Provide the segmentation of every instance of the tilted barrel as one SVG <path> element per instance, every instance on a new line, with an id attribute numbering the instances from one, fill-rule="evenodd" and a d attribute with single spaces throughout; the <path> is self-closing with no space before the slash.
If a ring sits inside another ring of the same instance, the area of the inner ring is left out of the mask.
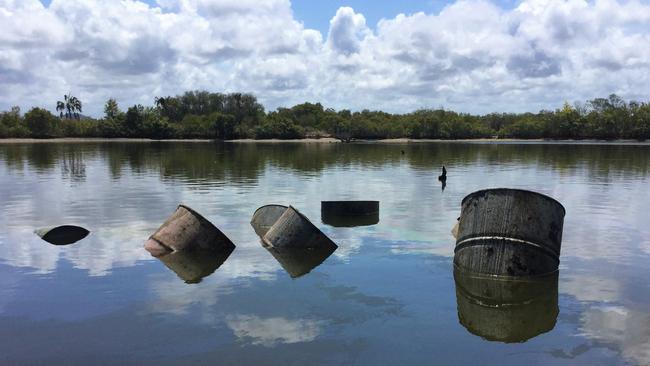
<path id="1" fill-rule="evenodd" d="M 263 237 L 266 233 L 276 221 L 280 218 L 287 208 L 287 206 L 280 205 L 274 204 L 262 206 L 255 211 L 251 220 L 251 224 L 255 231 L 258 236 Z"/>
<path id="2" fill-rule="evenodd" d="M 471 333 L 488 340 L 509 343 L 525 341 L 553 329 L 559 313 L 558 300 L 558 271 L 549 275 L 532 278 L 503 278 L 477 275 L 460 270 L 456 268 L 454 274 L 459 322 Z"/>
<path id="3" fill-rule="evenodd" d="M 538 276 L 558 270 L 565 208 L 553 198 L 531 191 L 499 188 L 477 191 L 463 198 L 455 251 L 454 263 L 460 269 L 477 273 L 508 276 Z"/>
<path id="4" fill-rule="evenodd" d="M 279 248 L 309 248 L 328 247 L 337 248 L 337 245 L 323 233 L 305 216 L 293 207 L 289 206 L 282 215 L 266 233 L 262 239 L 264 245 Z"/>
<path id="5" fill-rule="evenodd" d="M 145 248 L 154 256 L 163 255 L 173 251 L 196 250 L 231 251 L 236 247 L 228 237 L 224 234 L 210 222 L 198 213 L 189 207 L 181 204 L 177 209 L 161 226 L 149 239 L 145 244 Z"/>

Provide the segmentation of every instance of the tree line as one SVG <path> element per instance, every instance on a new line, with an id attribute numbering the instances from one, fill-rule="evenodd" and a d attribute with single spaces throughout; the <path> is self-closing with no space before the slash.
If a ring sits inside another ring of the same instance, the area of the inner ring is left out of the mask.
<path id="1" fill-rule="evenodd" d="M 410 113 L 398 114 L 365 110 L 356 112 L 326 108 L 319 103 L 306 103 L 267 112 L 254 95 L 241 93 L 213 93 L 205 91 L 190 91 L 180 95 L 155 98 L 153 106 L 134 105 L 123 111 L 112 97 L 104 104 L 104 118 L 96 119 L 83 116 L 81 100 L 68 94 L 55 105 L 60 116 L 54 115 L 46 109 L 34 107 L 23 115 L 17 106 L 0 114 L 0 137 L 29 137 L 40 138 L 63 137 L 149 138 L 156 139 L 235 139 L 242 138 L 265 139 L 271 138 L 286 139 L 333 137 L 343 140 L 400 138 L 427 139 L 517 138 L 528 139 L 630 139 L 645 140 L 650 138 L 650 103 L 624 100 L 615 94 L 572 105 L 567 103 L 555 110 L 545 110 L 535 113 L 494 113 L 483 115 L 474 115 L 442 109 L 422 109 Z"/>

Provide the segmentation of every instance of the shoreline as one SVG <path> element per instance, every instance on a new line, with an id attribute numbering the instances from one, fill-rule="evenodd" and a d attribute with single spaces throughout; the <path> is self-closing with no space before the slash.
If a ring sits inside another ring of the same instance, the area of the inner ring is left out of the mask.
<path id="1" fill-rule="evenodd" d="M 650 145 L 650 141 L 626 140 L 622 139 L 616 140 L 598 140 L 594 139 L 574 140 L 526 139 L 494 138 L 460 139 L 422 139 L 397 138 L 393 139 L 363 140 L 353 140 L 348 144 L 397 144 L 420 143 L 507 143 L 534 144 L 567 144 L 600 145 Z M 59 143 L 102 143 L 111 142 L 144 143 L 158 143 L 175 142 L 198 143 L 213 142 L 217 140 L 209 139 L 171 139 L 157 140 L 145 138 L 87 138 L 65 137 L 63 138 L 51 138 L 47 139 L 29 138 L 0 138 L 0 145 L 5 144 Z M 254 143 L 265 144 L 292 143 L 345 143 L 335 138 L 326 137 L 324 138 L 282 139 L 240 139 L 219 141 L 225 143 L 248 144 Z"/>

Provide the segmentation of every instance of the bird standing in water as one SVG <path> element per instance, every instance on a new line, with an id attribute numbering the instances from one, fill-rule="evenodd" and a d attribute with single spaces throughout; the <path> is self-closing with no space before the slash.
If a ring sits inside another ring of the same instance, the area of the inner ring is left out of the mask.
<path id="1" fill-rule="evenodd" d="M 443 192 L 446 186 L 447 172 L 445 167 L 443 164 L 442 169 L 442 173 L 443 174 L 439 175 L 438 179 L 442 184 L 442 190 Z"/>
<path id="2" fill-rule="evenodd" d="M 438 180 L 442 182 L 446 181 L 447 175 L 446 177 L 447 173 L 445 166 L 442 166 L 442 173 L 438 178 Z"/>

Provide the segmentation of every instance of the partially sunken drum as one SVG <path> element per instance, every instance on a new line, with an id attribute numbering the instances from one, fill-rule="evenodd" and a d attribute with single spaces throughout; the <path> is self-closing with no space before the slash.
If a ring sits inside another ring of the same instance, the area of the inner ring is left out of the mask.
<path id="1" fill-rule="evenodd" d="M 501 188 L 477 191 L 463 198 L 455 251 L 454 264 L 461 269 L 482 274 L 510 276 L 536 276 L 550 273 L 558 269 L 565 209 L 559 202 L 547 196 L 534 192 L 522 190 Z"/>
<path id="2" fill-rule="evenodd" d="M 279 248 L 311 248 L 328 247 L 337 248 L 337 245 L 333 242 L 323 233 L 306 217 L 290 205 L 276 222 L 267 232 L 262 239 L 264 245 Z"/>
<path id="3" fill-rule="evenodd" d="M 379 201 L 321 201 L 321 214 L 324 216 L 351 216 L 374 215 L 378 215 L 379 211 Z"/>
<path id="4" fill-rule="evenodd" d="M 254 213 L 251 220 L 251 224 L 255 231 L 258 236 L 263 237 L 266 233 L 276 221 L 280 218 L 287 208 L 287 206 L 285 206 L 274 204 L 259 207 Z"/>
<path id="5" fill-rule="evenodd" d="M 233 248 L 226 248 L 224 251 L 202 250 L 177 251 L 157 257 L 161 261 L 170 269 L 176 273 L 179 277 L 187 283 L 199 283 L 205 277 L 211 274 L 221 266 L 233 251 Z"/>
<path id="6" fill-rule="evenodd" d="M 54 245 L 67 245 L 72 244 L 84 238 L 89 234 L 88 230 L 82 227 L 73 225 L 62 225 L 62 226 L 42 228 L 35 230 L 35 233 L 44 240 Z"/>
<path id="7" fill-rule="evenodd" d="M 174 251 L 199 250 L 210 250 L 218 252 L 225 252 L 232 251 L 235 247 L 233 243 L 222 232 L 206 219 L 198 213 L 187 206 L 183 205 L 179 205 L 177 209 L 150 238 L 145 244 L 145 248 L 154 256 L 159 256 Z"/>
<path id="8" fill-rule="evenodd" d="M 487 340 L 507 343 L 522 342 L 549 331 L 554 328 L 559 311 L 558 304 L 558 272 L 546 276 L 522 279 L 506 279 L 494 277 L 483 277 L 455 269 L 454 274 L 459 322 L 470 332 Z"/>

